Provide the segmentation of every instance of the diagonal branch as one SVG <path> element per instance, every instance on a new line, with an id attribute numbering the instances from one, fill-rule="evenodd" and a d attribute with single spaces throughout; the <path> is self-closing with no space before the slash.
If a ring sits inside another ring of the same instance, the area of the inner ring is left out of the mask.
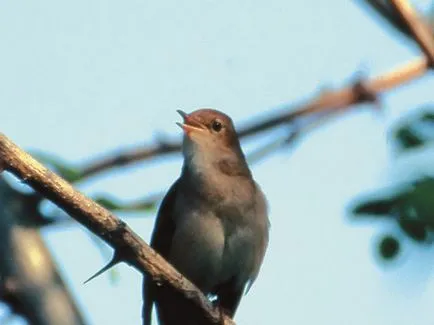
<path id="1" fill-rule="evenodd" d="M 175 269 L 150 247 L 122 221 L 105 209 L 74 189 L 70 184 L 43 166 L 13 143 L 5 136 L 0 133 L 0 164 L 5 170 L 10 172 L 57 205 L 75 219 L 110 245 L 118 255 L 125 257 L 126 262 L 162 285 L 168 284 L 190 301 L 200 315 L 210 324 L 235 324 L 232 320 L 225 315 L 222 321 L 221 313 L 213 307 L 207 298 L 189 281 L 179 273 Z"/>
<path id="2" fill-rule="evenodd" d="M 412 39 L 412 35 L 407 26 L 402 20 L 399 16 L 394 8 L 390 5 L 388 0 L 356 0 L 366 5 L 370 8 L 376 13 L 380 15 L 383 19 L 399 32 L 407 38 Z"/>
<path id="3" fill-rule="evenodd" d="M 407 63 L 391 71 L 368 80 L 360 81 L 340 89 L 323 93 L 309 101 L 305 101 L 297 105 L 289 105 L 280 110 L 270 117 L 264 118 L 259 118 L 254 122 L 246 125 L 238 130 L 239 136 L 243 138 L 250 136 L 282 126 L 292 124 L 299 118 L 308 116 L 318 113 L 326 113 L 324 114 L 343 112 L 353 105 L 372 101 L 377 96 L 386 91 L 407 83 L 424 75 L 428 68 L 427 60 L 424 58 L 420 58 Z M 77 179 L 84 179 L 114 168 L 118 168 L 142 161 L 179 152 L 181 148 L 181 141 L 176 141 L 168 142 L 164 141 L 148 147 L 138 147 L 115 154 L 108 154 L 87 164 L 78 173 Z"/>
<path id="4" fill-rule="evenodd" d="M 429 65 L 432 68 L 434 68 L 434 36 L 429 27 L 423 20 L 415 11 L 407 0 L 390 0 L 392 5 L 397 11 L 405 23 L 408 27 L 417 43 L 428 59 Z"/>

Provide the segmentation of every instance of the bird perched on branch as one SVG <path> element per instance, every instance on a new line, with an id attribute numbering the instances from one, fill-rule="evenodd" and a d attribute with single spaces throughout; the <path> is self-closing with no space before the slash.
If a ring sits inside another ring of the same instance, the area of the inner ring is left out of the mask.
<path id="1" fill-rule="evenodd" d="M 184 130 L 183 149 L 184 162 L 181 175 L 168 191 L 160 207 L 151 240 L 151 246 L 203 292 L 207 296 L 214 298 L 215 305 L 230 316 L 234 316 L 242 296 L 250 287 L 257 277 L 268 243 L 269 224 L 265 197 L 253 178 L 241 149 L 238 137 L 231 119 L 223 113 L 210 109 L 201 109 L 189 114 L 177 111 L 183 118 L 183 123 L 176 123 Z M 205 321 L 189 310 L 189 304 L 170 287 L 157 284 L 145 276 L 143 291 L 144 295 L 143 320 L 145 325 L 150 325 L 152 308 L 155 303 L 160 325 L 201 325 Z"/>

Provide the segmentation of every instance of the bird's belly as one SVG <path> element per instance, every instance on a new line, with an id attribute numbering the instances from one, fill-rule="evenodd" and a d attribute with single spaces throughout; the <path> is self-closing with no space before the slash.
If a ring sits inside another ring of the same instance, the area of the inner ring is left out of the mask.
<path id="1" fill-rule="evenodd" d="M 225 248 L 225 235 L 223 226 L 219 218 L 211 216 L 205 216 L 190 216 L 177 227 L 173 240 L 169 260 L 180 272 L 201 289 L 205 293 L 209 293 L 215 285 L 219 282 Z"/>
<path id="2" fill-rule="evenodd" d="M 201 289 L 205 293 L 211 293 L 215 287 L 232 279 L 236 278 L 239 285 L 243 285 L 249 280 L 253 268 L 255 251 L 254 241 L 254 237 L 251 229 L 247 227 L 234 227 L 232 232 L 228 231 L 220 218 L 215 217 L 211 215 L 206 216 L 202 215 L 196 217 L 192 216 L 182 222 L 176 231 L 172 243 L 172 248 L 170 253 L 169 260 L 175 267 L 179 271 Z"/>
<path id="3" fill-rule="evenodd" d="M 240 285 L 244 285 L 249 279 L 251 275 L 253 267 L 255 252 L 254 242 L 251 229 L 244 227 L 238 227 L 236 231 L 226 237 L 225 247 L 222 259 L 222 265 L 219 276 L 220 283 L 224 283 L 234 278 L 235 278 Z"/>

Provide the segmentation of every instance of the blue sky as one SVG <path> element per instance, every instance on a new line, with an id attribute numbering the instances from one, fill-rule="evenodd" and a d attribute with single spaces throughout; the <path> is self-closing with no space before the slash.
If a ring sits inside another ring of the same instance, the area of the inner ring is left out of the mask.
<path id="1" fill-rule="evenodd" d="M 308 98 L 324 89 L 345 85 L 361 71 L 371 77 L 415 58 L 419 51 L 408 46 L 353 1 L 230 1 L 226 0 L 150 1 L 2 1 L 0 13 L 0 112 L 0 130 L 22 147 L 54 153 L 72 162 L 83 163 L 106 152 L 152 142 L 159 137 L 181 137 L 176 109 L 191 111 L 201 107 L 213 107 L 228 113 L 239 125 L 258 116 L 265 116 L 278 107 Z M 375 248 L 380 235 L 395 228 L 387 222 L 350 222 L 346 211 L 347 203 L 359 194 L 396 181 L 395 163 L 388 144 L 388 128 L 402 113 L 432 100 L 433 79 L 427 77 L 382 96 L 383 114 L 377 114 L 363 106 L 305 135 L 296 147 L 282 150 L 252 167 L 254 175 L 267 195 L 270 207 L 271 239 L 263 268 L 253 288 L 243 300 L 236 316 L 237 324 L 342 324 L 367 325 L 433 324 L 434 279 L 431 265 L 434 249 L 421 249 L 406 241 L 400 263 L 389 267 L 377 262 Z M 140 324 L 141 278 L 135 270 L 125 265 L 119 266 L 120 280 L 112 285 L 105 275 L 84 286 L 82 282 L 105 262 L 87 232 L 80 225 L 45 228 L 43 234 L 79 304 L 90 324 Z M 168 188 L 178 175 L 182 161 L 178 157 L 142 164 L 81 184 L 80 189 L 88 194 L 107 193 L 128 199 L 138 198 Z M 147 240 L 153 226 L 153 215 L 124 215 L 126 221 Z M 419 8 L 426 8 L 430 1 L 418 1 Z M 255 143 L 244 143 L 247 153 Z"/>

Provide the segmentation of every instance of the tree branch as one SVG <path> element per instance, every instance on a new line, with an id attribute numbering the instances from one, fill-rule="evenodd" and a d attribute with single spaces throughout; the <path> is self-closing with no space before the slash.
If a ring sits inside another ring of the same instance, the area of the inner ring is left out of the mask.
<path id="1" fill-rule="evenodd" d="M 370 8 L 377 14 L 393 27 L 395 30 L 399 32 L 408 39 L 413 40 L 411 33 L 409 30 L 407 25 L 403 22 L 401 18 L 397 13 L 394 7 L 391 6 L 388 0 L 356 0 L 366 5 Z"/>
<path id="2" fill-rule="evenodd" d="M 407 0 L 391 0 L 391 3 L 397 11 L 405 23 L 408 27 L 417 43 L 428 59 L 429 65 L 432 68 L 434 68 L 434 39 L 433 34 L 430 29 L 428 25 L 418 15 Z"/>
<path id="3" fill-rule="evenodd" d="M 109 169 L 118 168 L 141 161 L 178 152 L 181 150 L 181 145 L 180 141 L 170 142 L 166 142 L 164 141 L 148 147 L 144 147 L 142 146 L 128 150 L 115 154 L 105 154 L 104 157 L 96 160 L 87 164 L 81 170 L 77 179 L 82 179 L 90 177 L 105 171 Z"/>
<path id="4" fill-rule="evenodd" d="M 33 226 L 35 214 L 38 214 L 37 203 L 32 196 L 17 192 L 0 176 L 0 300 L 8 304 L 12 312 L 25 318 L 29 324 L 40 325 L 82 325 L 86 323 L 60 275 L 58 270 L 37 228 Z M 0 324 L 7 324 L 1 320 Z"/>
<path id="5" fill-rule="evenodd" d="M 238 130 L 239 136 L 243 138 L 276 128 L 284 125 L 288 125 L 294 122 L 299 118 L 318 113 L 325 113 L 325 114 L 342 112 L 353 105 L 372 101 L 379 95 L 386 91 L 407 83 L 424 75 L 428 68 L 427 58 L 420 58 L 407 63 L 391 71 L 371 79 L 357 82 L 351 85 L 338 90 L 325 92 L 310 100 L 298 105 L 289 105 L 277 112 L 271 117 L 255 119 L 258 121 L 246 125 Z M 112 169 L 121 167 L 142 161 L 179 152 L 181 149 L 181 141 L 175 141 L 168 142 L 163 141 L 149 147 L 138 147 L 115 154 L 105 154 L 103 157 L 86 164 L 86 167 L 81 168 L 78 172 L 77 180 L 81 180 Z"/>
<path id="6" fill-rule="evenodd" d="M 117 254 L 124 257 L 126 262 L 162 285 L 169 285 L 191 302 L 199 314 L 211 324 L 235 324 L 232 320 L 226 316 L 222 319 L 220 312 L 214 308 L 206 297 L 189 281 L 185 278 L 149 246 L 122 221 L 105 209 L 74 189 L 71 185 L 58 176 L 47 169 L 29 155 L 14 144 L 5 136 L 0 133 L 0 165 L 57 205 L 75 219 L 111 246 Z"/>

